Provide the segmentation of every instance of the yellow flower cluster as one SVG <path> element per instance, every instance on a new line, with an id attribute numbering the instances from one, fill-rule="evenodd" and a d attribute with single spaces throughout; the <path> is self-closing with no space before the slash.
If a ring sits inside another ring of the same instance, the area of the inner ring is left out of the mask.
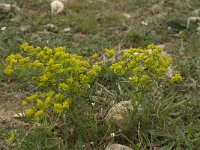
<path id="1" fill-rule="evenodd" d="M 115 50 L 111 49 L 105 49 L 104 51 L 108 58 L 110 58 L 114 56 L 115 54 Z"/>
<path id="2" fill-rule="evenodd" d="M 24 100 L 23 100 L 21 105 L 23 106 L 27 106 L 30 107 L 26 110 L 25 115 L 30 117 L 34 117 L 34 119 L 38 121 L 39 120 L 46 116 L 49 110 L 53 110 L 56 113 L 61 113 L 65 110 L 68 109 L 72 101 L 72 99 L 70 98 L 66 98 L 64 94 L 58 93 L 57 94 L 53 91 L 51 91 L 47 93 L 39 93 L 32 95 L 28 97 Z"/>
<path id="3" fill-rule="evenodd" d="M 52 111 L 52 110 L 56 113 L 60 113 L 69 107 L 71 101 L 79 96 L 83 95 L 88 88 L 89 88 L 91 83 L 99 73 L 102 69 L 100 65 L 94 65 L 92 64 L 81 56 L 74 54 L 68 53 L 64 47 L 59 47 L 52 49 L 46 47 L 42 48 L 38 47 L 35 48 L 27 43 L 23 43 L 20 47 L 23 51 L 21 55 L 19 54 L 12 54 L 7 57 L 6 60 L 8 62 L 8 66 L 4 71 L 5 74 L 10 75 L 14 74 L 16 75 L 20 74 L 20 76 L 29 76 L 29 79 L 35 82 L 39 87 L 40 92 L 45 92 L 43 93 L 38 93 L 26 98 L 27 99 L 22 102 L 22 106 L 30 108 L 26 112 L 26 116 L 33 116 L 37 121 L 41 118 L 45 117 L 48 111 Z M 94 56 L 95 60 L 98 56 Z M 46 92 L 50 90 L 52 92 Z"/>
<path id="4" fill-rule="evenodd" d="M 25 68 L 27 63 L 31 62 L 30 61 L 30 58 L 28 57 L 23 57 L 19 54 L 13 55 L 15 54 L 13 54 L 9 55 L 6 59 L 7 62 L 9 62 L 9 64 L 5 70 L 4 69 L 4 73 L 8 75 L 12 75 L 13 74 L 15 69 L 16 69 L 16 66 L 24 67 Z"/>
<path id="5" fill-rule="evenodd" d="M 130 80 L 133 84 L 143 84 L 150 83 L 160 78 L 165 76 L 168 68 L 172 63 L 173 59 L 168 55 L 159 47 L 155 45 L 152 44 L 147 47 L 147 49 L 133 48 L 130 49 L 124 53 L 121 60 L 115 63 L 110 66 L 110 70 L 114 72 L 115 73 L 128 76 Z M 182 80 L 177 78 L 179 76 L 175 76 L 176 79 L 170 79 L 173 80 Z"/>
<path id="6" fill-rule="evenodd" d="M 110 66 L 110 70 L 112 70 L 114 72 L 118 74 L 122 74 L 123 75 L 126 71 L 126 62 L 122 61 L 115 63 Z"/>
<path id="7" fill-rule="evenodd" d="M 91 56 L 91 57 L 94 61 L 98 61 L 99 59 L 99 57 L 96 53 Z"/>
<path id="8" fill-rule="evenodd" d="M 85 60 L 83 57 L 75 54 L 68 53 L 64 47 L 59 47 L 52 49 L 45 47 L 43 48 L 30 46 L 28 43 L 23 43 L 20 48 L 24 51 L 20 54 L 12 54 L 7 57 L 8 66 L 4 71 L 5 74 L 10 75 L 14 74 L 16 75 L 29 77 L 30 80 L 35 82 L 38 86 L 39 91 L 22 101 L 21 105 L 27 108 L 25 115 L 33 118 L 38 121 L 43 118 L 50 116 L 51 113 L 59 114 L 68 109 L 73 100 L 84 94 L 89 89 L 91 84 L 101 71 L 102 69 L 101 63 L 97 54 L 92 55 L 92 59 L 96 61 L 98 60 L 97 64 L 92 61 Z M 170 56 L 164 53 L 162 49 L 154 45 L 149 45 L 146 49 L 132 48 L 125 52 L 118 60 L 120 60 L 110 64 L 109 69 L 113 72 L 121 76 L 128 77 L 133 85 L 141 85 L 150 84 L 165 76 L 168 68 L 171 64 L 173 60 Z M 175 83 L 179 82 L 184 78 L 179 74 L 175 74 L 170 80 L 171 83 Z M 105 52 L 108 58 L 115 56 L 115 50 L 106 49 Z M 107 69 L 108 66 L 103 66 Z"/>
<path id="9" fill-rule="evenodd" d="M 179 74 L 174 74 L 174 76 L 170 79 L 170 83 L 177 83 L 182 81 L 183 79 L 183 77 Z"/>

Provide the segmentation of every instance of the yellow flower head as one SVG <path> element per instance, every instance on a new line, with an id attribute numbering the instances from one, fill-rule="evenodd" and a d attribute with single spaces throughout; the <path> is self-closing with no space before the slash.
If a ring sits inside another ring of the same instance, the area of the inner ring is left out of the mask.
<path id="1" fill-rule="evenodd" d="M 114 72 L 115 73 L 120 74 L 124 74 L 126 70 L 126 65 L 125 67 L 126 63 L 127 62 L 121 61 L 116 63 L 115 63 L 110 66 L 110 70 Z"/>
<path id="2" fill-rule="evenodd" d="M 143 69 L 141 67 L 137 67 L 133 69 L 132 73 L 136 75 L 142 73 Z"/>
<path id="3" fill-rule="evenodd" d="M 102 67 L 98 65 L 93 65 L 92 68 L 92 70 L 96 70 L 94 71 L 99 72 L 102 70 Z"/>
<path id="4" fill-rule="evenodd" d="M 37 106 L 38 108 L 42 108 L 44 105 L 43 101 L 39 99 L 37 99 Z"/>
<path id="5" fill-rule="evenodd" d="M 115 50 L 111 49 L 112 50 L 108 49 L 106 49 L 104 50 L 107 56 L 108 58 L 109 56 L 109 58 L 114 56 L 115 54 Z"/>
<path id="6" fill-rule="evenodd" d="M 39 61 L 41 60 L 35 60 L 32 64 L 33 67 L 43 67 L 43 64 Z"/>
<path id="7" fill-rule="evenodd" d="M 163 76 L 166 72 L 166 68 L 164 67 L 159 67 L 161 68 L 157 68 L 156 71 L 156 72 L 158 76 Z"/>
<path id="8" fill-rule="evenodd" d="M 47 64 L 47 66 L 52 66 L 54 63 L 54 59 L 51 58 L 51 60 L 50 58 Z"/>
<path id="9" fill-rule="evenodd" d="M 54 106 L 54 111 L 58 113 L 61 113 L 63 110 L 63 105 L 59 103 L 55 103 Z"/>
<path id="10" fill-rule="evenodd" d="M 130 78 L 131 82 L 134 84 L 138 83 L 138 79 L 139 80 L 137 76 L 134 76 Z"/>
<path id="11" fill-rule="evenodd" d="M 174 75 L 170 80 L 171 83 L 177 83 L 182 81 L 183 79 L 183 77 L 179 74 L 174 74 Z"/>
<path id="12" fill-rule="evenodd" d="M 148 83 L 150 81 L 150 77 L 148 75 L 144 75 L 140 78 L 140 82 L 143 83 Z"/>
<path id="13" fill-rule="evenodd" d="M 11 66 L 12 66 L 18 63 L 17 59 L 13 58 L 9 60 Z"/>
<path id="14" fill-rule="evenodd" d="M 92 55 L 91 58 L 95 61 L 97 61 L 99 58 L 97 54 L 96 53 Z"/>
<path id="15" fill-rule="evenodd" d="M 64 47 L 58 47 L 53 50 L 56 52 L 65 52 L 66 48 Z"/>
<path id="16" fill-rule="evenodd" d="M 49 78 L 48 77 L 45 73 L 44 75 L 40 76 L 40 80 L 41 82 L 45 82 L 48 81 Z"/>
<path id="17" fill-rule="evenodd" d="M 44 102 L 44 108 L 47 108 L 45 109 L 49 108 L 50 104 L 51 106 L 52 100 L 51 102 L 51 97 L 47 97 Z"/>
<path id="18" fill-rule="evenodd" d="M 129 69 L 135 67 L 136 65 L 136 61 L 135 60 L 131 60 L 128 64 L 128 67 Z"/>
<path id="19" fill-rule="evenodd" d="M 37 111 L 34 115 L 34 119 L 37 121 L 38 121 L 43 117 L 44 117 L 45 114 L 43 110 L 41 110 Z"/>
<path id="20" fill-rule="evenodd" d="M 155 44 L 151 44 L 146 47 L 154 52 L 159 53 L 163 51 L 163 49 L 158 46 L 154 45 Z"/>
<path id="21" fill-rule="evenodd" d="M 22 101 L 21 105 L 23 106 L 27 106 L 28 105 L 27 101 L 23 100 L 25 101 Z"/>
<path id="22" fill-rule="evenodd" d="M 38 94 L 33 94 L 35 95 L 32 95 L 26 98 L 27 101 L 31 102 L 38 98 Z"/>
<path id="23" fill-rule="evenodd" d="M 4 73 L 8 75 L 12 75 L 14 72 L 13 68 L 11 67 L 13 66 L 8 66 L 4 71 Z"/>
<path id="24" fill-rule="evenodd" d="M 59 89 L 65 91 L 66 91 L 70 88 L 69 87 L 68 85 L 64 83 L 60 83 L 59 85 Z"/>
<path id="25" fill-rule="evenodd" d="M 67 100 L 65 101 L 64 101 L 62 105 L 63 109 L 68 109 L 71 102 L 72 101 Z"/>
<path id="26" fill-rule="evenodd" d="M 54 91 L 48 91 L 50 92 L 46 93 L 47 98 L 48 97 L 52 97 L 55 93 Z"/>
<path id="27" fill-rule="evenodd" d="M 52 67 L 52 69 L 56 69 L 61 70 L 62 68 L 62 64 L 53 64 Z"/>
<path id="28" fill-rule="evenodd" d="M 29 44 L 25 42 L 26 43 L 24 43 L 19 47 L 22 49 L 24 49 L 29 46 Z"/>
<path id="29" fill-rule="evenodd" d="M 29 116 L 29 117 L 33 115 L 34 111 L 32 108 L 29 108 L 27 111 L 26 109 L 25 116 Z"/>
<path id="30" fill-rule="evenodd" d="M 72 76 L 67 79 L 67 84 L 69 84 L 69 85 L 73 83 L 74 80 Z"/>
<path id="31" fill-rule="evenodd" d="M 130 51 L 128 51 L 124 53 L 122 57 L 125 58 L 130 58 L 131 56 L 131 55 Z"/>
<path id="32" fill-rule="evenodd" d="M 59 101 L 63 99 L 64 97 L 64 95 L 59 93 L 55 95 L 56 102 L 57 101 Z"/>

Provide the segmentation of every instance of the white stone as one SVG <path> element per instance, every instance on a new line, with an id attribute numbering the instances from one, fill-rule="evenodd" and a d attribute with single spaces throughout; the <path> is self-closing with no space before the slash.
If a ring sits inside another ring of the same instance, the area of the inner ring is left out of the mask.
<path id="1" fill-rule="evenodd" d="M 64 28 L 64 32 L 70 32 L 71 30 L 71 28 Z"/>
<path id="2" fill-rule="evenodd" d="M 147 20 L 143 20 L 145 21 L 141 21 L 141 24 L 147 26 L 148 26 L 148 24 Z"/>
<path id="3" fill-rule="evenodd" d="M 17 118 L 23 118 L 21 117 L 25 116 L 25 114 L 20 112 L 21 113 L 14 114 L 14 117 Z"/>
<path id="4" fill-rule="evenodd" d="M 51 2 L 51 13 L 52 15 L 56 15 L 63 12 L 65 8 L 63 3 L 62 2 L 58 0 L 55 0 Z"/>
<path id="5" fill-rule="evenodd" d="M 123 13 L 123 16 L 128 19 L 132 18 L 131 17 L 131 15 L 126 13 Z"/>
<path id="6" fill-rule="evenodd" d="M 7 27 L 3 27 L 2 26 L 1 31 L 5 31 Z"/>

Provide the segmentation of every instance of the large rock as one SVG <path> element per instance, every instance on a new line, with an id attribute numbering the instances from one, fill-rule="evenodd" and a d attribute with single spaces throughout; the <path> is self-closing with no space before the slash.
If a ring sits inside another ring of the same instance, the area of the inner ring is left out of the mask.
<path id="1" fill-rule="evenodd" d="M 111 144 L 107 146 L 105 150 L 135 150 L 127 146 L 119 144 Z"/>
<path id="2" fill-rule="evenodd" d="M 58 0 L 53 0 L 50 5 L 51 7 L 51 13 L 52 15 L 56 15 L 61 13 L 64 12 L 65 8 L 65 7 L 62 1 Z"/>
<path id="3" fill-rule="evenodd" d="M 131 112 L 133 109 L 131 102 L 132 101 L 122 101 L 112 106 L 110 110 L 109 110 L 105 119 L 106 119 L 106 124 L 110 127 L 116 127 L 120 129 L 123 129 L 126 125 L 128 119 L 130 118 Z"/>
<path id="4" fill-rule="evenodd" d="M 0 13 L 7 13 L 12 12 L 16 14 L 19 14 L 20 13 L 20 9 L 19 6 L 18 8 L 16 4 L 12 4 L 0 3 Z"/>

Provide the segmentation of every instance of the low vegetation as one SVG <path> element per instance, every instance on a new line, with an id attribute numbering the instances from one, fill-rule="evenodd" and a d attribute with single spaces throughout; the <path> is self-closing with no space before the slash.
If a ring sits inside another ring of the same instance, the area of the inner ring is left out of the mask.
<path id="1" fill-rule="evenodd" d="M 200 6 L 199 0 L 184 1 L 178 0 L 174 2 L 170 1 L 162 1 L 158 2 L 141 0 L 93 1 L 80 0 L 65 4 L 67 10 L 62 14 L 51 16 L 50 2 L 46 0 L 22 0 L 15 3 L 21 8 L 19 16 L 11 11 L 0 16 L 1 21 L 0 42 L 0 95 L 0 115 L 5 117 L 0 117 L 0 148 L 25 150 L 30 149 L 64 149 L 103 149 L 111 143 L 117 143 L 129 146 L 137 150 L 144 149 L 159 149 L 163 150 L 174 149 L 197 149 L 200 145 L 199 91 L 200 71 L 200 60 L 198 56 L 200 47 L 200 31 L 196 30 L 199 22 L 191 22 L 187 28 L 187 19 L 194 15 L 194 10 L 198 10 Z M 106 118 L 110 109 L 116 104 L 124 101 L 131 101 L 131 108 L 123 123 L 118 125 L 110 119 L 107 123 Z M 12 116 L 20 112 L 20 117 L 17 119 Z M 55 26 L 47 28 L 47 23 Z M 17 97 L 17 93 L 22 93 Z M 4 118 L 11 118 L 10 120 Z"/>

